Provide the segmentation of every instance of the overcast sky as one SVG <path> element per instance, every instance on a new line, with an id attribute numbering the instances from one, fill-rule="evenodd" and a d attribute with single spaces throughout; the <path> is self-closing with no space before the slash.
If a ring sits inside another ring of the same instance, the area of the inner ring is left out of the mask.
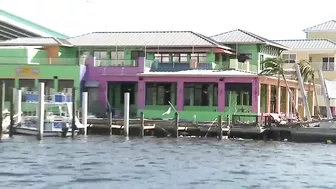
<path id="1" fill-rule="evenodd" d="M 305 34 L 301 31 L 306 28 L 329 20 L 336 19 L 335 9 L 336 5 L 336 0 L 317 0 L 319 1 L 287 0 L 276 1 L 268 0 L 208 0 L 204 1 L 198 0 L 171 0 L 167 1 L 159 0 L 0 0 L 1 8 L 14 14 L 70 36 L 74 36 L 95 31 L 117 31 L 190 30 L 201 33 L 205 35 L 212 35 L 235 29 L 243 29 L 270 39 L 289 39 L 304 38 Z"/>

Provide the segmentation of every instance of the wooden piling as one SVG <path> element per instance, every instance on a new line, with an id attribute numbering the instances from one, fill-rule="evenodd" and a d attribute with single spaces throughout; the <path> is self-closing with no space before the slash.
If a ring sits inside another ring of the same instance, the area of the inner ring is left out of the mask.
<path id="1" fill-rule="evenodd" d="M 124 92 L 124 126 L 123 124 L 124 128 L 124 134 L 127 138 L 129 135 L 129 119 L 130 103 L 130 93 L 126 92 L 125 94 Z"/>
<path id="2" fill-rule="evenodd" d="M 76 126 L 75 127 L 76 121 L 75 117 L 76 119 L 76 89 L 77 88 L 73 87 L 72 94 L 72 119 L 71 134 L 72 138 L 76 137 L 75 136 L 75 132 Z"/>
<path id="3" fill-rule="evenodd" d="M 9 136 L 12 137 L 13 137 L 14 129 L 14 98 L 13 100 L 14 96 L 15 95 L 13 95 L 10 101 L 10 119 L 9 132 Z M 14 88 L 12 91 L 14 92 Z"/>
<path id="4" fill-rule="evenodd" d="M 140 114 L 140 133 L 139 131 L 140 137 L 144 137 L 144 114 L 142 111 Z"/>
<path id="5" fill-rule="evenodd" d="M 113 135 L 113 126 L 112 128 L 113 122 L 113 115 L 111 111 L 110 110 L 109 115 L 108 123 L 110 131 L 109 132 L 110 135 Z"/>
<path id="6" fill-rule="evenodd" d="M 38 96 L 39 94 L 38 109 L 38 129 L 37 138 L 38 140 L 42 140 L 43 139 L 44 127 L 44 108 L 45 110 L 44 97 L 45 85 L 44 83 L 40 83 L 39 86 L 39 91 Z"/>
<path id="7" fill-rule="evenodd" d="M 1 141 L 3 130 L 3 126 L 2 128 L 3 120 L 3 114 L 4 106 L 4 102 L 5 98 L 4 100 L 5 94 L 4 96 L 5 92 L 5 84 L 6 83 L 2 82 L 2 86 L 0 90 L 0 108 L 1 112 L 0 121 L 0 139 Z"/>
<path id="8" fill-rule="evenodd" d="M 175 113 L 175 126 L 173 136 L 174 138 L 178 138 L 179 134 L 178 135 L 179 121 L 179 115 L 176 111 Z"/>
<path id="9" fill-rule="evenodd" d="M 222 115 L 219 115 L 218 118 L 218 139 L 221 140 L 223 139 L 223 136 L 222 127 L 223 129 L 222 124 Z"/>

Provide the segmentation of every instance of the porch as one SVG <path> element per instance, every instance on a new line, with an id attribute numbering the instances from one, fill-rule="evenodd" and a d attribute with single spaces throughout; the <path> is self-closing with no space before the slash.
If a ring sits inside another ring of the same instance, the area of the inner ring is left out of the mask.
<path id="1" fill-rule="evenodd" d="M 145 113 L 146 118 L 173 118 L 173 113 L 163 115 L 170 107 L 169 102 L 173 105 L 179 113 L 180 119 L 187 120 L 210 121 L 216 119 L 219 113 L 224 115 L 241 114 L 254 115 L 258 113 L 259 91 L 258 79 L 254 78 L 238 78 L 234 77 L 226 78 L 210 78 L 188 77 L 184 78 L 180 77 L 169 78 L 165 77 L 143 77 L 141 81 L 139 81 L 138 94 L 139 99 L 138 104 L 138 113 L 143 112 Z M 172 108 L 170 112 L 175 112 Z"/>

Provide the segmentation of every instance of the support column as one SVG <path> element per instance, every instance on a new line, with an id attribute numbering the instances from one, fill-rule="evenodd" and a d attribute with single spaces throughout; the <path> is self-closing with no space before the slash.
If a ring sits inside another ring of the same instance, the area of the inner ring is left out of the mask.
<path id="1" fill-rule="evenodd" d="M 137 99 L 138 103 L 137 101 L 138 107 L 138 109 L 141 110 L 145 109 L 145 100 L 146 86 L 145 88 L 146 84 L 145 81 L 140 80 L 139 82 L 138 80 L 138 101 Z"/>
<path id="2" fill-rule="evenodd" d="M 184 82 L 182 81 L 178 81 L 177 84 L 177 111 L 183 111 L 184 107 Z"/>
<path id="3" fill-rule="evenodd" d="M 99 98 L 100 104 L 102 108 L 106 108 L 107 106 L 107 81 L 101 80 L 99 86 Z"/>
<path id="4" fill-rule="evenodd" d="M 295 98 L 294 96 L 295 102 L 295 109 L 298 110 L 298 96 L 299 92 L 297 88 L 294 88 L 294 94 Z"/>
<path id="5" fill-rule="evenodd" d="M 271 89 L 272 85 L 267 84 L 266 87 L 266 111 L 267 113 L 271 113 L 271 99 L 272 101 L 271 94 Z"/>
<path id="6" fill-rule="evenodd" d="M 285 111 L 286 109 L 286 114 L 289 115 L 290 111 L 290 91 L 289 93 L 290 88 L 286 88 L 286 107 Z"/>
<path id="7" fill-rule="evenodd" d="M 281 113 L 281 86 L 276 86 L 276 113 Z"/>
<path id="8" fill-rule="evenodd" d="M 259 114 L 260 114 L 260 87 L 261 89 L 260 85 L 259 80 L 260 79 L 256 78 L 252 81 L 252 112 Z"/>
<path id="9" fill-rule="evenodd" d="M 225 85 L 225 81 L 218 81 L 218 94 L 217 98 L 219 99 L 217 99 L 218 105 L 218 112 L 224 112 L 225 110 L 225 101 L 226 97 L 225 94 L 226 96 Z"/>

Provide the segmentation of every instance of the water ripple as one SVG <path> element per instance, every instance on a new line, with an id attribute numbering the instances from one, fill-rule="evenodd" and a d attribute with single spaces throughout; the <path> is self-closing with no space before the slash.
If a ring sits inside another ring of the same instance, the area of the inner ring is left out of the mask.
<path id="1" fill-rule="evenodd" d="M 232 189 L 249 188 L 295 189 L 300 188 L 332 189 L 336 188 L 336 152 L 336 145 L 283 143 L 278 142 L 218 140 L 207 138 L 188 138 L 174 139 L 146 137 L 142 139 L 134 138 L 127 139 L 117 136 L 109 137 L 91 136 L 74 140 L 55 138 L 57 139 L 47 138 L 40 142 L 33 137 L 22 137 L 16 136 L 12 139 L 4 140 L 0 147 L 0 163 L 1 167 L 0 174 L 0 188 L 29 188 L 33 189 L 42 188 L 106 188 L 137 189 L 158 188 L 163 189 L 216 188 L 220 189 L 225 188 Z"/>

